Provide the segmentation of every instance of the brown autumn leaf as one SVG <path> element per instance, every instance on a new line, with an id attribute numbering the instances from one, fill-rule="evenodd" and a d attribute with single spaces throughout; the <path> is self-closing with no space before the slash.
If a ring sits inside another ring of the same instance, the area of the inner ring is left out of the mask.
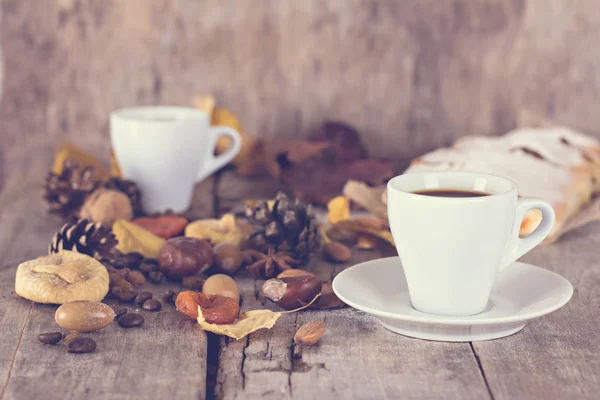
<path id="1" fill-rule="evenodd" d="M 350 161 L 367 158 L 367 152 L 356 129 L 349 125 L 342 122 L 328 121 L 322 125 L 321 131 L 311 137 L 311 141 L 318 142 L 326 142 L 330 144 L 328 151 L 337 161 Z"/>
<path id="2" fill-rule="evenodd" d="M 349 219 L 350 215 L 350 203 L 348 198 L 343 196 L 337 196 L 328 202 L 327 206 L 328 212 L 327 220 L 330 224 L 334 224 L 340 221 Z"/>

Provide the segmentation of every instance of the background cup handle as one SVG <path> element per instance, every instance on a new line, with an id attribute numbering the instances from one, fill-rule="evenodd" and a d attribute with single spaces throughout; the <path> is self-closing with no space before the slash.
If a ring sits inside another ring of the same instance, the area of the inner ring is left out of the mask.
<path id="1" fill-rule="evenodd" d="M 554 210 L 550 204 L 540 199 L 534 198 L 519 198 L 513 228 L 507 247 L 506 254 L 500 268 L 502 270 L 522 256 L 531 250 L 545 239 L 551 231 L 555 221 L 555 214 Z M 523 238 L 519 238 L 520 227 L 526 213 L 533 209 L 537 209 L 541 211 L 542 215 L 542 220 L 539 226 L 529 235 Z"/>
<path id="2" fill-rule="evenodd" d="M 227 164 L 239 153 L 241 146 L 241 135 L 235 130 L 226 126 L 215 126 L 210 128 L 210 139 L 209 146 L 210 152 L 208 161 L 202 165 L 197 177 L 197 182 L 201 181 L 214 172 Z M 216 146 L 217 140 L 221 135 L 229 136 L 232 140 L 232 145 L 228 150 L 218 156 L 214 156 L 214 150 Z"/>

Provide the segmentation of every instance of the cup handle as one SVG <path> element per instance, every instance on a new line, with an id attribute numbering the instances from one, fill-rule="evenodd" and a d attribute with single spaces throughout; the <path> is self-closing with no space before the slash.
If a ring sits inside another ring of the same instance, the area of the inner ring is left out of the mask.
<path id="1" fill-rule="evenodd" d="M 210 143 L 209 147 L 210 151 L 209 159 L 202 165 L 197 177 L 198 182 L 204 179 L 230 162 L 239 152 L 241 148 L 241 136 L 235 129 L 225 126 L 215 126 L 210 128 L 209 132 L 210 136 Z M 217 140 L 221 135 L 229 136 L 232 140 L 232 146 L 226 151 L 218 156 L 214 156 L 214 150 L 216 146 Z"/>
<path id="2" fill-rule="evenodd" d="M 551 205 L 545 201 L 535 198 L 520 198 L 518 201 L 513 229 L 511 236 L 507 245 L 507 251 L 500 269 L 501 270 L 505 268 L 513 262 L 531 250 L 545 239 L 551 231 L 555 221 L 555 212 Z M 529 235 L 523 238 L 519 238 L 520 227 L 526 213 L 533 209 L 539 209 L 542 213 L 542 220 L 539 226 Z"/>

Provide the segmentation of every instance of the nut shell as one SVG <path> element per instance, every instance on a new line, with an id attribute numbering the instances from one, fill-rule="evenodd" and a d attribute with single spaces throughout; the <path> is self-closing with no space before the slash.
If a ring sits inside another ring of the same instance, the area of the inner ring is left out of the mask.
<path id="1" fill-rule="evenodd" d="M 184 237 L 177 237 L 168 240 L 164 243 L 159 252 L 158 260 L 160 265 L 160 269 L 167 277 L 178 279 L 194 275 L 207 269 L 213 264 L 213 251 L 211 246 L 206 240 Z"/>
<path id="2" fill-rule="evenodd" d="M 18 266 L 15 281 L 15 291 L 17 295 L 35 302 L 50 304 L 61 304 L 77 300 L 101 301 L 109 291 L 109 275 L 105 266 L 95 259 L 84 254 L 64 250 L 57 253 L 24 262 Z"/>
<path id="3" fill-rule="evenodd" d="M 127 195 L 119 191 L 100 188 L 93 192 L 87 199 L 83 205 L 80 212 L 80 217 L 101 223 L 105 226 L 110 228 L 118 219 L 130 220 L 133 216 L 133 211 L 131 203 Z"/>
<path id="4" fill-rule="evenodd" d="M 313 275 L 306 275 L 304 276 L 290 277 L 278 279 L 272 279 L 268 280 L 263 284 L 262 291 L 264 295 L 284 309 L 290 310 L 299 308 L 311 302 L 321 291 L 322 285 L 322 281 Z"/>

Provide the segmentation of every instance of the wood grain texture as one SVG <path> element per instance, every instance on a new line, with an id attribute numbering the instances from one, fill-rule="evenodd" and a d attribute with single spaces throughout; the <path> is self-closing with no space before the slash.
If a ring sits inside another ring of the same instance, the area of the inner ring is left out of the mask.
<path id="1" fill-rule="evenodd" d="M 600 356 L 600 343 L 597 339 L 600 328 L 599 312 L 600 308 L 600 265 L 596 250 L 600 244 L 600 225 L 592 224 L 567 234 L 557 243 L 540 247 L 524 257 L 523 261 L 555 271 L 568 279 L 575 288 L 573 297 L 565 307 L 547 316 L 530 322 L 520 333 L 504 339 L 472 344 L 480 359 L 485 375 L 495 399 L 533 399 L 550 398 L 573 399 L 596 399 L 600 390 Z"/>
<path id="2" fill-rule="evenodd" d="M 94 354 L 69 355 L 64 348 L 45 346 L 37 341 L 38 333 L 58 330 L 58 326 L 53 322 L 56 306 L 38 305 L 13 295 L 15 269 L 20 262 L 46 254 L 51 237 L 63 223 L 58 217 L 48 215 L 42 197 L 43 180 L 50 167 L 54 147 L 31 142 L 2 153 L 10 160 L 6 167 L 5 181 L 0 194 L 0 290 L 2 297 L 0 304 L 0 399 L 16 399 L 143 398 L 204 398 L 206 391 L 206 336 L 193 321 L 184 321 L 172 306 L 165 305 L 163 311 L 156 313 L 142 311 L 147 321 L 141 329 L 124 330 L 116 324 L 90 335 L 99 344 Z M 194 205 L 189 212 L 190 217 L 209 217 L 213 215 L 213 177 L 196 186 L 194 194 Z M 160 297 L 171 285 L 151 286 L 146 287 Z M 185 359 L 185 366 L 181 365 L 181 359 Z"/>
<path id="3" fill-rule="evenodd" d="M 324 397 L 335 399 L 392 398 L 421 399 L 426 398 L 448 398 L 449 393 L 457 399 L 478 399 L 490 397 L 469 344 L 450 344 L 421 341 L 393 334 L 381 327 L 374 318 L 351 308 L 338 310 L 309 310 L 282 316 L 273 329 L 259 331 L 240 341 L 222 339 L 215 397 L 224 399 L 245 398 L 263 398 L 267 399 Z M 293 335 L 302 324 L 313 319 L 324 320 L 328 330 L 317 346 L 304 349 L 302 359 L 293 359 Z M 354 251 L 353 257 L 348 263 L 335 265 L 325 262 L 315 255 L 306 269 L 315 273 L 324 281 L 331 282 L 333 277 L 345 268 L 363 261 L 389 255 L 378 251 Z M 265 299 L 259 292 L 264 281 L 252 279 L 245 271 L 236 278 L 243 301 L 242 310 L 265 308 L 280 310 L 277 306 Z M 233 174 L 219 178 L 218 194 L 220 198 L 257 198 L 263 193 L 273 193 L 266 185 L 245 185 Z"/>
<path id="4" fill-rule="evenodd" d="M 595 44 L 600 31 L 600 11 L 594 0 L 548 0 L 480 0 L 383 2 L 374 0 L 237 1 L 153 0 L 48 0 L 1 0 L 3 19 L 0 30 L 6 63 L 3 100 L 0 106 L 2 144 L 26 143 L 41 135 L 48 144 L 65 137 L 84 142 L 93 150 L 107 150 L 108 113 L 118 107 L 146 104 L 190 105 L 195 94 L 213 92 L 220 103 L 237 112 L 247 133 L 268 136 L 305 137 L 326 119 L 341 119 L 358 126 L 373 154 L 393 159 L 414 157 L 466 134 L 500 134 L 515 126 L 517 112 L 524 108 L 551 119 L 599 135 L 600 118 L 595 105 L 600 92 L 600 51 Z"/>

